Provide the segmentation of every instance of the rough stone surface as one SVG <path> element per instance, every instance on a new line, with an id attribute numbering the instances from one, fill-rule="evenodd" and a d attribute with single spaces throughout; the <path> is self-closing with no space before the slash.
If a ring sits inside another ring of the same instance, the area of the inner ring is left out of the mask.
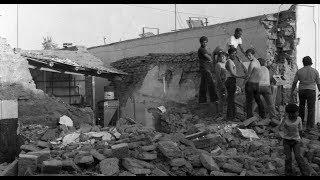
<path id="1" fill-rule="evenodd" d="M 209 170 L 212 171 L 219 171 L 220 169 L 219 167 L 211 156 L 205 153 L 201 153 L 203 154 L 200 154 L 200 160 L 203 166 Z"/>
<path id="2" fill-rule="evenodd" d="M 99 165 L 100 165 L 100 169 L 101 173 L 107 176 L 111 176 L 114 175 L 119 172 L 119 159 L 115 158 L 109 158 L 102 160 Z"/>

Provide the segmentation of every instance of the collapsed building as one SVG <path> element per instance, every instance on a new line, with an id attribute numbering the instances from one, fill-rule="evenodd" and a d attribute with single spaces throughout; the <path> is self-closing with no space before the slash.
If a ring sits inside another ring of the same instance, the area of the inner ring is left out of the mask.
<path id="1" fill-rule="evenodd" d="M 168 100 L 183 103 L 196 99 L 199 86 L 199 80 L 196 51 L 199 45 L 198 38 L 204 35 L 208 37 L 208 46 L 211 52 L 217 46 L 224 47 L 225 39 L 233 33 L 235 28 L 243 28 L 243 45 L 245 49 L 252 47 L 257 51 L 257 57 L 268 59 L 270 72 L 281 77 L 276 83 L 278 86 L 277 104 L 283 104 L 287 102 L 290 88 L 293 80 L 293 76 L 297 68 L 295 52 L 297 43 L 295 32 L 296 27 L 295 12 L 295 5 L 288 10 L 277 13 L 259 16 L 218 24 L 202 27 L 181 30 L 176 32 L 165 33 L 158 35 L 124 41 L 106 45 L 88 48 L 88 50 L 103 60 L 105 64 L 111 63 L 113 66 L 130 74 L 125 81 L 127 85 L 121 84 L 118 89 L 122 99 L 121 101 L 124 105 L 122 108 L 123 116 L 127 116 L 138 119 L 142 119 L 143 123 L 147 124 L 151 114 L 147 112 L 148 108 L 156 106 Z M 243 70 L 239 63 L 236 62 L 237 69 L 243 76 Z M 247 61 L 243 54 L 238 53 L 239 58 L 243 61 Z M 240 87 L 244 83 L 237 81 Z"/>

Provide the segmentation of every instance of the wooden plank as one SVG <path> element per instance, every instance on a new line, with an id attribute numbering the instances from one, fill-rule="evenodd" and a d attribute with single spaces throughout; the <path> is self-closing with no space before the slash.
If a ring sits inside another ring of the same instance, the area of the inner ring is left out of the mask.
<path id="1" fill-rule="evenodd" d="M 207 135 L 209 133 L 207 131 L 203 131 L 201 132 L 196 133 L 189 135 L 188 135 L 184 138 L 191 140 L 189 139 L 193 139 Z"/>
<path id="2" fill-rule="evenodd" d="M 8 166 L 5 170 L 0 173 L 0 176 L 17 176 L 18 172 L 18 165 L 17 167 L 18 163 L 18 160 L 17 159 L 15 160 L 9 165 Z"/>

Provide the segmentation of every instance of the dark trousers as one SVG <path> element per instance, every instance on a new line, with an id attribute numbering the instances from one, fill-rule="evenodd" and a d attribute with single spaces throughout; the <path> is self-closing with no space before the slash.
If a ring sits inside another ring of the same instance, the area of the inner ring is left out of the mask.
<path id="1" fill-rule="evenodd" d="M 264 99 L 266 103 L 268 109 L 269 115 L 270 113 L 270 118 L 272 118 L 276 117 L 276 114 L 275 105 L 272 100 L 272 95 L 271 86 L 260 86 L 259 88 L 259 92 L 262 96 Z"/>
<path id="2" fill-rule="evenodd" d="M 209 91 L 210 102 L 214 102 L 218 100 L 216 87 L 214 82 L 213 79 L 211 72 L 210 72 L 207 70 L 200 70 L 201 78 L 200 86 L 199 91 L 199 103 L 203 103 L 207 102 L 207 91 Z"/>
<path id="3" fill-rule="evenodd" d="M 226 80 L 225 85 L 227 92 L 227 113 L 226 117 L 229 119 L 232 119 L 236 117 L 236 110 L 235 101 L 236 83 L 236 78 L 232 77 L 230 77 Z"/>
<path id="4" fill-rule="evenodd" d="M 307 130 L 309 130 L 314 127 L 315 121 L 315 106 L 316 96 L 316 92 L 315 90 L 307 89 L 302 89 L 304 90 L 299 90 L 299 115 L 302 119 L 304 123 L 305 107 L 306 102 L 307 104 L 307 106 L 308 112 L 306 126 Z"/>
<path id="5" fill-rule="evenodd" d="M 294 152 L 294 155 L 301 173 L 302 175 L 307 176 L 310 174 L 310 170 L 304 158 L 302 157 L 300 147 L 301 149 L 301 142 L 294 140 L 283 139 L 283 143 L 285 158 L 285 174 L 288 175 L 292 175 L 292 152 Z"/>
<path id="6" fill-rule="evenodd" d="M 259 83 L 257 83 L 247 82 L 245 85 L 246 103 L 246 109 L 247 119 L 253 117 L 253 112 L 252 108 L 253 104 L 253 99 L 255 100 L 258 106 L 259 114 L 261 118 L 265 118 L 265 113 L 264 108 L 262 102 L 260 98 L 259 89 Z"/>

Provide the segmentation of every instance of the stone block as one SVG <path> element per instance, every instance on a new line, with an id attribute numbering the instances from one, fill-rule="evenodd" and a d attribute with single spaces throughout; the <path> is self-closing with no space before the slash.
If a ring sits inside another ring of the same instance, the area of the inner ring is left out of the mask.
<path id="1" fill-rule="evenodd" d="M 154 165 L 151 164 L 143 161 L 131 158 L 124 158 L 122 162 L 123 167 L 124 167 L 130 172 L 137 175 L 138 174 L 150 174 L 152 169 L 154 168 Z"/>
<path id="2" fill-rule="evenodd" d="M 210 176 L 237 176 L 237 174 L 235 173 L 229 173 L 218 171 L 212 171 L 210 174 Z"/>
<path id="3" fill-rule="evenodd" d="M 141 146 L 141 150 L 146 151 L 152 151 L 156 149 L 156 145 L 152 144 L 152 145 L 145 146 Z"/>
<path id="4" fill-rule="evenodd" d="M 209 155 L 205 153 L 201 153 L 200 156 L 200 160 L 203 166 L 209 170 L 212 171 L 219 171 L 220 169 L 219 167 L 213 158 Z"/>
<path id="5" fill-rule="evenodd" d="M 75 160 L 74 160 L 76 164 L 91 165 L 94 161 L 93 156 L 91 155 L 81 155 L 77 157 L 76 156 Z"/>
<path id="6" fill-rule="evenodd" d="M 222 167 L 222 168 L 225 172 L 234 173 L 240 174 L 243 170 L 242 168 L 237 166 L 234 164 L 225 163 Z"/>
<path id="7" fill-rule="evenodd" d="M 102 154 L 97 151 L 98 150 L 93 149 L 89 151 L 91 152 L 90 153 L 92 156 L 100 161 L 104 160 L 106 157 Z"/>
<path id="8" fill-rule="evenodd" d="M 168 158 L 174 158 L 181 157 L 183 156 L 182 152 L 178 147 L 178 146 L 175 142 L 169 141 L 159 141 L 158 143 L 158 147 L 162 154 Z"/>
<path id="9" fill-rule="evenodd" d="M 200 155 L 190 155 L 192 156 L 188 156 L 188 158 L 187 158 L 190 163 L 191 163 L 193 167 L 198 167 L 202 166 L 201 160 L 200 159 Z"/>
<path id="10" fill-rule="evenodd" d="M 35 172 L 37 168 L 38 164 L 37 163 L 37 158 L 39 158 L 35 155 L 32 155 L 20 154 L 18 160 L 18 176 L 24 176 L 27 171 Z"/>
<path id="11" fill-rule="evenodd" d="M 173 166 L 178 166 L 178 167 L 186 165 L 187 162 L 186 159 L 182 158 L 174 158 L 176 159 L 173 159 L 170 161 L 170 165 Z"/>
<path id="12" fill-rule="evenodd" d="M 113 157 L 122 158 L 128 157 L 130 156 L 129 152 L 129 148 L 127 143 L 120 143 L 122 144 L 118 144 L 111 146 L 112 151 L 112 155 Z"/>
<path id="13" fill-rule="evenodd" d="M 86 123 L 82 123 L 81 125 L 80 123 L 80 127 L 79 131 L 82 133 L 87 133 L 91 131 L 92 127 L 91 125 Z"/>
<path id="14" fill-rule="evenodd" d="M 157 176 L 168 176 L 168 174 L 167 173 L 163 171 L 158 168 L 154 168 L 151 173 L 152 175 Z"/>
<path id="15" fill-rule="evenodd" d="M 53 159 L 52 160 L 44 161 L 43 162 L 41 170 L 42 173 L 47 174 L 59 174 L 61 172 L 62 166 L 62 162 L 61 160 Z"/>
<path id="16" fill-rule="evenodd" d="M 99 164 L 101 173 L 107 176 L 111 176 L 117 174 L 119 171 L 119 159 L 115 158 L 109 158 L 102 160 Z"/>
<path id="17" fill-rule="evenodd" d="M 157 153 L 153 153 L 144 152 L 140 153 L 137 157 L 138 159 L 145 160 L 152 160 L 157 159 Z"/>
<path id="18" fill-rule="evenodd" d="M 41 149 L 36 146 L 32 144 L 27 144 L 29 145 L 21 145 L 20 149 L 23 150 L 27 152 L 32 151 L 40 151 Z"/>
<path id="19" fill-rule="evenodd" d="M 250 118 L 245 120 L 242 124 L 242 125 L 246 127 L 250 125 L 251 123 L 256 122 L 258 121 L 258 117 L 254 116 Z"/>
<path id="20" fill-rule="evenodd" d="M 46 141 L 48 141 L 55 140 L 58 132 L 58 129 L 48 129 L 41 138 L 41 140 Z"/>

